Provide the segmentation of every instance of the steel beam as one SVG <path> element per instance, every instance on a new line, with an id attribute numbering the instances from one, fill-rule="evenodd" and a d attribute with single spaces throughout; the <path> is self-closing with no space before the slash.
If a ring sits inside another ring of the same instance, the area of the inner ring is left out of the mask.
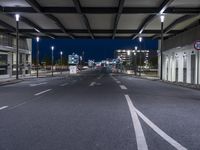
<path id="1" fill-rule="evenodd" d="M 112 39 L 114 39 L 116 34 L 118 24 L 120 17 L 122 13 L 125 0 L 120 0 L 118 6 L 118 11 L 116 15 L 113 28 L 113 32 Z"/>
<path id="2" fill-rule="evenodd" d="M 159 12 L 158 8 L 156 7 L 124 7 L 122 13 L 123 14 L 158 14 Z M 85 14 L 117 14 L 118 10 L 118 8 L 116 7 L 82 7 L 82 12 Z M 42 13 L 44 14 L 48 14 L 52 13 L 57 14 L 61 13 L 70 14 L 76 14 L 77 12 L 75 7 L 39 7 L 42 9 Z M 170 14 L 184 14 L 193 15 L 198 14 L 200 13 L 200 9 L 198 8 L 180 8 L 170 7 L 165 10 L 165 13 Z M 15 12 L 22 13 L 39 13 L 31 7 L 4 7 L 0 6 L 0 12 L 5 13 L 17 13 Z"/>
<path id="3" fill-rule="evenodd" d="M 149 15 L 142 23 L 139 27 L 139 33 L 135 35 L 134 34 L 132 39 L 134 39 L 138 37 L 143 31 L 146 27 L 156 16 L 156 14 L 152 14 L 154 15 Z M 164 0 L 161 4 L 158 9 L 158 11 L 160 14 L 164 13 L 167 8 L 174 0 Z"/>
<path id="4" fill-rule="evenodd" d="M 87 28 L 88 32 L 90 35 L 93 40 L 94 38 L 94 36 L 91 30 L 91 29 L 88 18 L 86 16 L 82 11 L 81 5 L 79 0 L 73 0 L 73 2 L 76 8 L 76 10 L 82 17 L 82 19 L 84 23 Z"/>
<path id="5" fill-rule="evenodd" d="M 46 16 L 55 22 L 64 33 L 68 34 L 70 38 L 74 39 L 74 36 L 70 33 L 68 33 L 64 26 L 59 20 L 60 19 L 58 19 L 54 16 L 49 14 L 45 14 L 45 16 Z M 38 13 L 43 13 L 43 9 L 36 0 L 26 0 L 27 4 L 28 2 L 30 6 Z M 52 35 L 51 35 L 49 36 L 54 36 Z"/>

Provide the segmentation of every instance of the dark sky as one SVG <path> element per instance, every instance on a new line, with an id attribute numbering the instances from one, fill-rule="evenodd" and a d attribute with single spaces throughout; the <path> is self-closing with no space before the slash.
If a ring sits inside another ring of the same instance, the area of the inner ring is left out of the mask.
<path id="1" fill-rule="evenodd" d="M 40 59 L 41 61 L 44 57 L 48 57 L 51 58 L 51 51 L 50 47 L 53 45 L 55 48 L 54 52 L 56 60 L 60 55 L 60 51 L 63 51 L 63 56 L 66 57 L 74 52 L 80 55 L 81 55 L 84 50 L 86 60 L 90 59 L 94 59 L 95 61 L 99 61 L 103 59 L 109 58 L 113 58 L 114 56 L 114 51 L 117 49 L 134 49 L 135 46 L 138 46 L 138 40 L 122 40 L 102 39 L 93 40 L 87 39 L 74 40 L 66 39 L 40 39 L 39 45 L 40 51 Z M 142 45 L 142 49 L 147 49 L 151 50 L 156 51 L 158 46 L 158 41 L 156 40 L 143 39 Z M 33 41 L 33 58 L 35 58 L 36 45 L 36 41 L 34 39 Z"/>

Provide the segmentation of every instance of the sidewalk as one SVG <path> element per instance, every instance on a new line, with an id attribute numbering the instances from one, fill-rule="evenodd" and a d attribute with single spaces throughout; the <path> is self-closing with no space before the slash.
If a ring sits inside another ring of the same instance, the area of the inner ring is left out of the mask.
<path id="1" fill-rule="evenodd" d="M 160 78 L 155 76 L 149 76 L 143 73 L 141 73 L 141 76 L 137 75 L 137 76 L 132 72 L 128 71 L 130 72 L 124 72 L 122 73 L 133 77 L 136 78 L 146 79 L 154 81 L 159 81 L 165 83 L 174 85 L 183 87 L 193 89 L 200 90 L 200 85 L 187 83 L 179 82 L 175 82 L 160 80 Z"/>
<path id="2" fill-rule="evenodd" d="M 25 79 L 37 78 L 36 77 L 36 73 L 34 72 L 29 75 L 24 76 L 20 75 L 19 74 L 19 78 L 17 81 L 16 76 L 12 76 L 11 78 L 0 78 L 0 86 L 11 84 L 13 84 L 21 82 Z M 52 74 L 51 72 L 39 72 L 39 78 L 52 77 Z M 63 71 L 61 75 L 61 72 L 54 72 L 53 75 L 54 75 L 53 77 L 57 77 L 65 75 L 68 75 L 69 73 L 69 71 Z"/>

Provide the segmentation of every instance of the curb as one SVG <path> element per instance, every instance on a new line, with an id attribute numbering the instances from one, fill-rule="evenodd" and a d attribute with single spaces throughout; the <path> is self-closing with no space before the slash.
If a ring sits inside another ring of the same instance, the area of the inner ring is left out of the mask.
<path id="1" fill-rule="evenodd" d="M 24 81 L 20 79 L 18 80 L 14 79 L 16 80 L 4 81 L 6 82 L 0 82 L 0 86 L 9 85 L 18 83 Z"/>

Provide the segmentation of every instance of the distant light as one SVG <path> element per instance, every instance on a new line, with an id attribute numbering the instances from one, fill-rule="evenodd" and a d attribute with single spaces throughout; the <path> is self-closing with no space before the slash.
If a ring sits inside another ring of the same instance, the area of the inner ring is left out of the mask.
<path id="1" fill-rule="evenodd" d="M 142 37 L 139 37 L 139 41 L 142 42 Z"/>
<path id="2" fill-rule="evenodd" d="M 164 14 L 163 16 L 162 14 L 160 17 L 161 22 L 163 23 L 165 18 Z"/>
<path id="3" fill-rule="evenodd" d="M 129 49 L 127 52 L 128 57 L 129 55 L 130 57 L 131 52 Z"/>
<path id="4" fill-rule="evenodd" d="M 61 50 L 60 55 L 63 55 L 63 52 Z"/>
<path id="5" fill-rule="evenodd" d="M 16 21 L 19 21 L 20 15 L 18 14 L 15 15 Z"/>
<path id="6" fill-rule="evenodd" d="M 136 55 L 136 52 L 134 52 L 134 55 Z"/>
<path id="7" fill-rule="evenodd" d="M 36 41 L 39 42 L 40 38 L 38 37 L 36 37 Z"/>
<path id="8" fill-rule="evenodd" d="M 144 30 L 140 30 L 139 34 L 141 34 L 143 31 Z"/>
<path id="9" fill-rule="evenodd" d="M 51 46 L 52 52 L 54 50 L 54 46 Z"/>
<path id="10" fill-rule="evenodd" d="M 135 50 L 139 49 L 137 48 L 139 47 L 135 46 Z"/>

